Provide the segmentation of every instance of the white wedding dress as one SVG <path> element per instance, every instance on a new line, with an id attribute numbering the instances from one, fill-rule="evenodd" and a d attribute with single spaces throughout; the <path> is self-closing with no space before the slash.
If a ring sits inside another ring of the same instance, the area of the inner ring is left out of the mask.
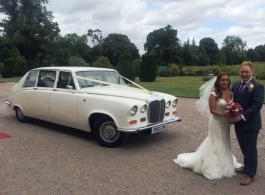
<path id="1" fill-rule="evenodd" d="M 192 153 L 186 153 L 180 154 L 173 161 L 182 167 L 184 167 L 192 170 L 196 173 L 201 174 L 205 177 L 211 180 L 226 177 L 231 177 L 235 176 L 235 168 L 241 167 L 241 164 L 237 163 L 236 158 L 232 155 L 230 139 L 230 122 L 226 118 L 217 116 L 212 114 L 209 119 L 209 126 L 208 135 L 206 138 L 196 151 Z M 216 109 L 219 111 L 224 112 L 224 108 L 227 103 L 225 100 L 218 98 Z M 215 91 L 210 93 L 216 96 Z"/>

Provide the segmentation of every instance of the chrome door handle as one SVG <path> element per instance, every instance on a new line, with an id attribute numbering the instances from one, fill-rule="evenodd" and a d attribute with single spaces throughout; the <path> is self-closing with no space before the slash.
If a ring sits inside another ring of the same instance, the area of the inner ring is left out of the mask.
<path id="1" fill-rule="evenodd" d="M 32 88 L 35 90 L 38 90 L 38 88 L 36 87 Z"/>
<path id="2" fill-rule="evenodd" d="M 53 91 L 60 91 L 57 89 L 53 89 Z"/>

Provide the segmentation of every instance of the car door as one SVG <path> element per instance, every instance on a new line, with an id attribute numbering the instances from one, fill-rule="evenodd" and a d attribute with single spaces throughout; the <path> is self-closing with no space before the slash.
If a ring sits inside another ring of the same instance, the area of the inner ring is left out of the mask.
<path id="1" fill-rule="evenodd" d="M 67 71 L 59 71 L 56 87 L 50 95 L 49 100 L 50 116 L 53 121 L 58 121 L 61 125 L 62 123 L 66 125 L 69 124 L 72 126 L 74 126 L 78 125 L 78 118 L 77 114 L 78 108 L 77 104 L 78 96 L 76 93 L 76 89 L 75 86 L 71 72 Z"/>
<path id="2" fill-rule="evenodd" d="M 16 105 L 18 105 L 23 111 L 23 112 L 26 116 L 33 117 L 34 115 L 34 113 L 32 113 L 33 109 L 31 98 L 32 92 L 34 89 L 35 88 L 38 77 L 38 70 L 33 70 L 29 72 L 22 86 L 22 90 L 21 90 L 15 94 L 16 98 Z"/>
<path id="3" fill-rule="evenodd" d="M 50 120 L 49 109 L 49 97 L 54 88 L 56 76 L 56 71 L 54 70 L 39 70 L 37 85 L 33 88 L 29 97 L 29 101 L 30 101 L 29 105 L 30 111 L 30 116 L 40 119 L 45 120 Z"/>

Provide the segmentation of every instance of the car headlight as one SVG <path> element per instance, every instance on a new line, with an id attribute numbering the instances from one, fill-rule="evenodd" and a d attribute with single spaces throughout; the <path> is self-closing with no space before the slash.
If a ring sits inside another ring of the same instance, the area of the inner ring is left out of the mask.
<path id="1" fill-rule="evenodd" d="M 173 107 L 176 107 L 178 100 L 179 99 L 175 99 L 172 104 Z"/>
<path id="2" fill-rule="evenodd" d="M 147 105 L 143 105 L 141 108 L 141 113 L 144 113 L 146 111 L 147 107 Z"/>
<path id="3" fill-rule="evenodd" d="M 171 101 L 169 101 L 165 104 L 166 108 L 169 108 L 170 104 L 171 106 Z"/>
<path id="4" fill-rule="evenodd" d="M 130 115 L 133 116 L 137 113 L 138 107 L 136 105 L 132 107 L 130 111 Z"/>

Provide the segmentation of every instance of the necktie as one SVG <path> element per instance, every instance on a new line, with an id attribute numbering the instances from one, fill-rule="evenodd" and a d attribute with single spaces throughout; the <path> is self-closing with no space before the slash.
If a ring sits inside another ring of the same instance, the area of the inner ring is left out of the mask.
<path id="1" fill-rule="evenodd" d="M 245 82 L 242 82 L 240 88 L 239 87 L 239 92 L 241 92 L 246 84 Z"/>

